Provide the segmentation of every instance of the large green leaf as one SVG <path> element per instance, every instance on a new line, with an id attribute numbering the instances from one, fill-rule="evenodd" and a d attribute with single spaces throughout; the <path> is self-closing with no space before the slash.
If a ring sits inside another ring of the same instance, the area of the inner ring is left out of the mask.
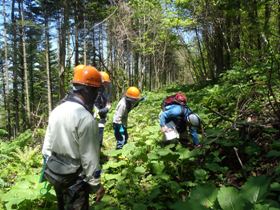
<path id="1" fill-rule="evenodd" d="M 189 150 L 185 148 L 180 148 L 178 151 L 178 152 L 180 155 L 179 159 L 183 160 L 188 159 L 191 157 L 191 153 L 190 150 Z"/>
<path id="2" fill-rule="evenodd" d="M 147 155 L 149 160 L 158 160 L 159 158 L 159 154 L 158 156 L 157 151 L 151 151 L 151 152 L 147 154 L 149 155 Z"/>
<path id="3" fill-rule="evenodd" d="M 163 161 L 151 161 L 152 167 L 153 174 L 154 173 L 158 175 L 162 174 L 164 169 L 165 169 L 165 166 Z"/>
<path id="4" fill-rule="evenodd" d="M 141 203 L 136 203 L 133 205 L 133 209 L 136 210 L 146 210 L 147 209 L 147 205 L 145 205 Z"/>
<path id="5" fill-rule="evenodd" d="M 110 157 L 115 157 L 119 156 L 122 152 L 121 150 L 117 150 L 113 149 L 114 150 L 110 150 L 104 151 L 104 154 Z"/>
<path id="6" fill-rule="evenodd" d="M 143 174 L 147 171 L 146 170 L 144 167 L 140 166 L 139 166 L 135 168 L 134 171 L 136 173 Z"/>
<path id="7" fill-rule="evenodd" d="M 253 177 L 249 178 L 247 182 L 242 186 L 241 193 L 243 197 L 251 203 L 253 204 L 257 203 L 263 199 L 264 199 L 267 193 L 268 193 L 268 189 L 270 184 L 270 180 L 268 177 L 264 176 L 260 176 L 258 177 Z"/>
<path id="8" fill-rule="evenodd" d="M 270 150 L 266 156 L 270 158 L 276 158 L 280 157 L 280 151 L 275 150 L 271 150 L 271 152 Z"/>
<path id="9" fill-rule="evenodd" d="M 208 208 L 211 207 L 213 207 L 215 202 L 217 198 L 218 190 L 214 185 L 215 184 L 205 184 L 197 186 L 194 190 L 191 191 L 190 198 L 190 202 L 193 203 L 199 203 L 199 204 Z"/>
<path id="10" fill-rule="evenodd" d="M 280 193 L 280 183 L 278 182 L 273 182 L 270 186 L 271 190 L 275 191 L 279 191 Z"/>
<path id="11" fill-rule="evenodd" d="M 158 151 L 158 154 L 161 156 L 166 156 L 170 154 L 174 154 L 174 152 L 170 150 L 170 149 L 166 147 L 167 148 L 164 148 Z"/>
<path id="12" fill-rule="evenodd" d="M 269 205 L 268 204 L 262 205 L 264 204 L 257 204 L 254 206 L 254 210 L 269 210 Z"/>
<path id="13" fill-rule="evenodd" d="M 107 180 L 114 180 L 112 179 L 118 180 L 118 181 L 123 179 L 123 177 L 119 174 L 104 174 L 104 179 Z"/>
<path id="14" fill-rule="evenodd" d="M 121 160 L 117 162 L 110 161 L 103 165 L 103 170 L 105 170 L 111 168 L 117 168 L 127 164 L 128 163 L 124 160 Z"/>
<path id="15" fill-rule="evenodd" d="M 203 206 L 199 203 L 198 202 L 186 201 L 185 202 L 181 201 L 178 201 L 174 203 L 170 205 L 169 204 L 169 209 L 176 210 L 207 210 L 207 208 Z"/>
<path id="16" fill-rule="evenodd" d="M 11 187 L 11 189 L 1 197 L 1 200 L 5 202 L 5 205 L 7 209 L 11 209 L 13 205 L 18 205 L 22 202 L 26 200 L 35 200 L 41 198 L 42 196 L 40 192 L 41 188 L 43 188 L 43 183 L 38 183 L 39 177 L 38 175 L 29 175 L 21 177 L 21 179 L 17 181 L 15 185 Z"/>
<path id="17" fill-rule="evenodd" d="M 195 180 L 198 181 L 206 181 L 209 176 L 208 175 L 207 171 L 203 169 L 196 169 L 194 172 Z"/>
<path id="18" fill-rule="evenodd" d="M 218 201 L 220 205 L 223 210 L 243 210 L 244 202 L 241 196 L 239 196 L 239 194 L 238 190 L 232 187 L 228 187 L 222 186 L 218 192 Z"/>

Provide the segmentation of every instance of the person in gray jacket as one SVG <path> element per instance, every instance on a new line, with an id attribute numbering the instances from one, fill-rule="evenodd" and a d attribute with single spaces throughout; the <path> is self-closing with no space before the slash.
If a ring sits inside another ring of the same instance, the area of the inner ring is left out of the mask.
<path id="1" fill-rule="evenodd" d="M 113 122 L 114 134 L 117 142 L 116 147 L 116 149 L 122 149 L 122 148 L 127 142 L 128 138 L 127 127 L 128 113 L 139 104 L 140 101 L 144 100 L 143 96 L 141 99 L 139 89 L 135 87 L 129 87 L 126 92 L 124 98 L 123 96 L 117 105 L 115 113 L 113 118 Z"/>
<path id="2" fill-rule="evenodd" d="M 57 201 L 59 210 L 89 210 L 89 193 L 96 193 L 96 201 L 100 201 L 104 195 L 105 191 L 100 181 L 100 172 L 99 157 L 100 147 L 97 123 L 92 114 L 92 107 L 101 85 L 101 75 L 93 66 L 87 66 L 74 71 L 73 91 L 51 112 L 45 136 L 42 152 L 46 165 L 44 173 L 44 177 L 53 185 L 56 193 Z"/>

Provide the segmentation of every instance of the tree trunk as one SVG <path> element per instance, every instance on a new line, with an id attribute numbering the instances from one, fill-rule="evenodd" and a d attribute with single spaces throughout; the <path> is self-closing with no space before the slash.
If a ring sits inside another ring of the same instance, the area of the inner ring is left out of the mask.
<path id="1" fill-rule="evenodd" d="M 59 75 L 60 81 L 60 98 L 63 98 L 65 94 L 65 66 L 66 48 L 66 38 L 68 22 L 68 17 L 67 4 L 66 0 L 64 0 L 63 3 L 61 22 L 60 36 L 59 53 L 60 54 L 59 57 L 60 71 Z"/>
<path id="2" fill-rule="evenodd" d="M 278 20 L 278 37 L 280 37 L 280 0 L 278 0 L 278 16 L 277 14 L 278 18 L 277 17 Z M 280 52 L 280 43 L 278 46 L 278 52 Z"/>
<path id="3" fill-rule="evenodd" d="M 27 117 L 27 126 L 28 128 L 31 124 L 31 118 L 30 103 L 29 86 L 28 70 L 27 65 L 27 56 L 26 51 L 25 34 L 25 28 L 24 30 L 25 25 L 24 21 L 25 21 L 24 17 L 23 8 L 23 2 L 20 9 L 20 11 L 22 31 L 21 37 L 22 41 L 23 62 L 24 76 L 25 97 L 25 106 Z"/>
<path id="4" fill-rule="evenodd" d="M 153 68 L 152 62 L 153 64 L 152 59 L 152 55 L 149 55 L 149 79 L 148 77 L 149 85 L 149 89 L 147 90 L 151 91 L 153 87 L 152 86 L 152 78 L 153 74 L 152 76 Z"/>
<path id="5" fill-rule="evenodd" d="M 157 58 L 155 54 L 153 56 L 153 64 L 155 71 L 155 81 L 154 88 L 157 89 L 158 89 L 160 81 L 160 80 L 159 76 L 160 78 L 159 66 L 157 64 Z"/>
<path id="6" fill-rule="evenodd" d="M 87 65 L 87 28 L 85 15 L 84 14 L 84 18 L 83 33 L 84 31 L 83 40 L 83 61 L 84 65 Z"/>
<path id="7" fill-rule="evenodd" d="M 13 94 L 13 114 L 14 122 L 12 127 L 14 128 L 13 134 L 14 138 L 17 134 L 19 130 L 19 105 L 18 86 L 18 64 L 17 41 L 17 28 L 15 14 L 15 5 L 16 1 L 14 0 L 12 2 L 11 18 L 12 22 L 12 30 L 13 36 L 12 40 L 13 44 L 13 59 L 12 57 L 13 65 Z"/>
<path id="8" fill-rule="evenodd" d="M 167 46 L 167 39 L 166 41 L 165 39 L 164 44 L 162 51 L 162 56 L 160 69 L 165 70 L 163 71 L 164 75 L 164 82 L 165 80 L 164 84 L 166 85 L 167 72 L 167 68 L 165 68 L 165 58 Z M 158 85 L 161 87 L 162 83 L 163 80 L 161 80 Z"/>
<path id="9" fill-rule="evenodd" d="M 45 50 L 46 67 L 47 79 L 47 84 L 48 102 L 48 109 L 49 115 L 52 110 L 52 94 L 51 77 L 50 63 L 49 46 L 49 34 L 48 17 L 49 16 L 45 15 L 45 45 L 46 43 Z"/>
<path id="10" fill-rule="evenodd" d="M 239 53 L 240 47 L 240 43 L 241 25 L 241 14 L 240 10 L 241 6 L 240 0 L 236 0 L 236 7 L 234 8 L 235 14 L 234 12 L 235 16 L 234 18 L 233 16 L 233 20 L 232 41 L 231 47 L 234 54 L 235 51 L 239 52 L 238 53 L 236 57 L 237 57 L 238 61 L 240 60 L 240 51 Z"/>
<path id="11" fill-rule="evenodd" d="M 93 50 L 92 48 L 93 53 L 92 56 L 93 54 L 92 61 L 92 65 L 95 66 L 96 66 L 96 62 L 97 64 L 96 59 L 96 48 L 95 44 L 96 40 L 95 29 L 94 27 L 92 30 L 92 46 Z"/>
<path id="12" fill-rule="evenodd" d="M 250 49 L 255 49 L 259 50 L 261 49 L 260 38 L 259 28 L 258 11 L 258 4 L 256 0 L 248 0 L 250 1 L 245 1 L 247 5 L 248 14 L 249 24 L 249 36 L 251 37 L 248 37 L 250 41 L 249 42 Z"/>
<path id="13" fill-rule="evenodd" d="M 98 53 L 100 56 L 99 55 L 100 60 L 103 60 L 103 26 L 101 23 L 99 26 L 99 30 L 98 43 L 99 47 L 98 49 Z"/>
<path id="14" fill-rule="evenodd" d="M 266 36 L 267 37 L 268 37 L 269 31 L 269 22 L 271 15 L 271 9 L 272 9 L 270 4 L 268 3 L 270 2 L 266 2 L 265 7 L 265 12 L 264 21 L 264 25 L 263 29 Z"/>
<path id="15" fill-rule="evenodd" d="M 4 102 L 6 113 L 6 117 L 7 123 L 6 127 L 8 132 L 8 136 L 10 140 L 11 134 L 11 118 L 10 105 L 9 82 L 8 62 L 8 52 L 7 39 L 6 20 L 6 19 L 5 0 L 3 0 L 2 12 L 3 16 L 3 20 L 4 26 L 3 30 L 4 42 L 4 62 L 3 71 L 4 75 L 3 84 L 3 88 Z"/>
<path id="16" fill-rule="evenodd" d="M 74 16 L 75 24 L 74 28 L 75 32 L 74 30 L 75 36 L 75 59 L 74 63 L 76 63 L 73 65 L 77 66 L 79 63 L 79 27 L 78 8 L 79 4 L 78 0 L 76 0 L 75 3 L 75 9 Z"/>
<path id="17" fill-rule="evenodd" d="M 214 61 L 216 69 L 215 75 L 215 79 L 223 72 L 224 68 L 223 48 L 224 44 L 223 36 L 220 24 L 222 23 L 215 23 L 214 30 L 214 48 L 213 53 L 214 51 L 213 57 L 214 55 Z"/>
<path id="18" fill-rule="evenodd" d="M 202 65 L 202 69 L 204 70 L 200 72 L 200 76 L 199 80 L 201 81 L 201 80 L 205 79 L 206 71 L 205 61 L 202 50 L 201 45 L 201 44 L 198 33 L 197 27 L 195 27 L 195 31 L 198 45 L 198 47 L 201 59 Z"/>

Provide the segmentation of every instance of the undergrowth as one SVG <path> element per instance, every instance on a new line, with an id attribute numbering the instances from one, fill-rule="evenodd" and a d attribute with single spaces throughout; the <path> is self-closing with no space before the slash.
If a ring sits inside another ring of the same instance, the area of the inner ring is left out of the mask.
<path id="1" fill-rule="evenodd" d="M 271 107 L 266 105 L 264 83 L 265 78 L 256 76 L 253 69 L 246 73 L 255 80 L 244 80 L 241 86 L 235 83 L 245 76 L 240 74 L 240 69 L 235 69 L 224 75 L 220 83 L 202 88 L 187 86 L 173 86 L 156 93 L 148 92 L 142 93 L 148 98 L 129 114 L 128 130 L 129 140 L 122 150 L 115 150 L 115 141 L 111 124 L 114 108 L 111 109 L 106 127 L 101 157 L 102 167 L 102 181 L 106 189 L 106 195 L 100 203 L 94 204 L 94 194 L 91 198 L 92 209 L 170 209 L 179 210 L 183 209 L 194 210 L 212 209 L 217 210 L 238 209 L 271 210 L 280 209 L 280 168 L 279 164 L 280 150 L 279 131 L 272 125 L 276 119 L 273 117 Z M 39 136 L 33 138 L 31 131 L 27 131 L 17 138 L 10 142 L 0 142 L 0 189 L 1 209 L 55 209 L 55 198 L 53 190 L 47 192 L 43 190 L 44 184 L 38 184 L 41 167 L 41 145 L 43 136 L 42 129 Z M 199 149 L 194 149 L 191 144 L 186 148 L 179 144 L 163 145 L 158 120 L 161 102 L 165 96 L 180 90 L 187 94 L 189 107 L 201 116 L 204 122 L 207 136 L 200 136 L 203 147 Z"/>

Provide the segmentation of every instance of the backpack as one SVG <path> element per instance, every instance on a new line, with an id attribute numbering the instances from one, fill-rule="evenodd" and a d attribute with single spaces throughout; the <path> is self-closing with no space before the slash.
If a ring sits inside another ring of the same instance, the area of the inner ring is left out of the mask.
<path id="1" fill-rule="evenodd" d="M 177 92 L 176 94 L 168 96 L 164 99 L 161 105 L 162 110 L 164 111 L 166 106 L 174 104 L 176 104 L 180 105 L 184 107 L 186 106 L 187 99 L 183 92 Z"/>
<path id="2" fill-rule="evenodd" d="M 203 124 L 204 124 L 200 117 L 195 113 L 186 105 L 187 99 L 183 92 L 177 92 L 177 93 L 166 97 L 163 101 L 161 105 L 162 111 L 165 111 L 165 107 L 169 105 L 176 104 L 181 105 L 182 109 L 182 111 L 179 117 L 177 117 L 176 122 L 176 127 L 179 132 L 185 130 L 186 126 L 186 122 L 184 118 L 185 109 L 189 109 L 190 111 L 190 112 L 187 119 L 188 119 L 189 123 L 194 124 L 194 126 L 198 128 L 198 133 L 203 133 Z"/>
<path id="3" fill-rule="evenodd" d="M 163 100 L 161 105 L 162 111 L 167 111 L 165 110 L 166 106 L 168 106 L 174 104 L 180 105 L 181 107 L 181 114 L 177 117 L 171 120 L 176 124 L 176 129 L 177 129 L 179 133 L 184 131 L 186 128 L 186 124 L 184 118 L 184 114 L 187 106 L 186 105 L 187 98 L 186 97 L 183 92 L 176 92 L 178 93 L 168 96 Z"/>

